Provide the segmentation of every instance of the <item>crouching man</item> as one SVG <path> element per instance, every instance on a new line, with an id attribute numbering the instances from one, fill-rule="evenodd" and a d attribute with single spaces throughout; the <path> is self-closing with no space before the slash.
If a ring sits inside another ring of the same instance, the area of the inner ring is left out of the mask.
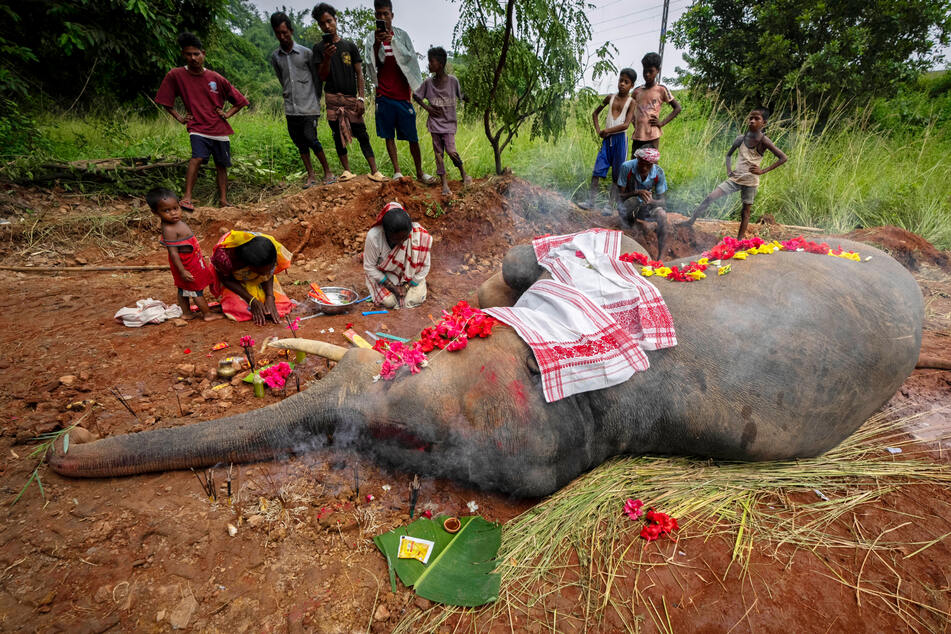
<path id="1" fill-rule="evenodd" d="M 618 181 L 620 205 L 619 210 L 622 220 L 631 225 L 637 220 L 645 221 L 650 220 L 657 223 L 658 252 L 656 259 L 663 261 L 669 225 L 666 212 L 664 195 L 668 188 L 664 171 L 658 164 L 660 154 L 657 149 L 650 147 L 642 147 L 635 152 L 636 158 L 622 164 Z"/>
<path id="2" fill-rule="evenodd" d="M 364 268 L 366 275 L 366 283 L 374 302 L 387 308 L 413 308 L 422 304 L 427 297 L 426 277 L 430 269 L 431 236 L 420 224 L 413 222 L 404 208 L 398 202 L 391 202 L 385 206 L 367 233 L 364 249 Z"/>

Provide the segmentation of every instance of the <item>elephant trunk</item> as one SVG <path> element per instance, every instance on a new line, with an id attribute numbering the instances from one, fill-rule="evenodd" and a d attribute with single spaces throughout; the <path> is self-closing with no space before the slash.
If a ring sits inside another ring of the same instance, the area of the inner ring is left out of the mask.
<path id="1" fill-rule="evenodd" d="M 87 443 L 70 443 L 67 451 L 63 451 L 62 439 L 57 441 L 48 459 L 50 466 L 56 473 L 70 477 L 110 477 L 182 469 L 208 467 L 224 462 L 241 463 L 275 458 L 312 449 L 324 442 L 334 430 L 357 429 L 363 418 L 358 412 L 339 407 L 315 406 L 315 395 L 304 392 L 262 409 L 220 419 L 174 428 L 160 429 L 111 437 Z"/>

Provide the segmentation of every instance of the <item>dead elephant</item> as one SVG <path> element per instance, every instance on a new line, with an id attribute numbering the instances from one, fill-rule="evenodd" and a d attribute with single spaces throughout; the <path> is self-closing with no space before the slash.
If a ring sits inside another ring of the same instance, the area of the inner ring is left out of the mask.
<path id="1" fill-rule="evenodd" d="M 892 396 L 916 365 L 922 334 L 923 300 L 914 277 L 888 255 L 870 246 L 842 240 L 833 242 L 872 258 L 861 263 L 821 255 L 782 252 L 735 263 L 732 274 L 689 284 L 656 281 L 674 318 L 679 345 L 648 353 L 650 368 L 620 385 L 545 403 L 532 352 L 509 327 L 497 327 L 492 337 L 475 341 L 462 351 L 437 355 L 422 373 L 374 383 L 382 357 L 371 350 L 347 350 L 334 370 L 304 392 L 257 411 L 187 426 L 112 437 L 84 444 L 76 437 L 65 455 L 59 442 L 49 461 L 55 472 L 72 477 L 105 477 L 269 459 L 325 446 L 328 438 L 404 470 L 449 478 L 517 495 L 538 496 L 551 493 L 589 469 L 618 454 L 676 454 L 735 460 L 770 460 L 815 456 L 837 445 Z M 479 288 L 482 305 L 510 303 L 542 273 L 529 248 L 515 247 L 506 258 L 502 271 Z M 642 250 L 629 240 L 625 250 Z"/>

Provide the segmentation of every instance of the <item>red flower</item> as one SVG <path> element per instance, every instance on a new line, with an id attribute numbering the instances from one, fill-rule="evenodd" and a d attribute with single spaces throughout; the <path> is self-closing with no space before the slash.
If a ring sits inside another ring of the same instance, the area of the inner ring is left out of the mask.
<path id="1" fill-rule="evenodd" d="M 648 524 L 641 528 L 640 536 L 649 542 L 655 540 L 659 538 L 661 534 L 661 530 L 659 525 L 655 524 Z"/>
<path id="2" fill-rule="evenodd" d="M 428 509 L 423 511 L 422 516 L 423 517 L 429 519 L 431 519 L 433 515 L 431 510 Z"/>

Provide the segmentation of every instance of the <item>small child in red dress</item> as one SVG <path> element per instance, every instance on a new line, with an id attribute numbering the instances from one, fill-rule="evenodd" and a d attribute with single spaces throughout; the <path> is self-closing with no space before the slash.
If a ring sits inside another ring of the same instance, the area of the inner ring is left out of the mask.
<path id="1" fill-rule="evenodd" d="M 190 303 L 193 298 L 205 321 L 222 319 L 224 315 L 212 313 L 203 295 L 204 289 L 214 284 L 216 279 L 213 270 L 203 256 L 199 242 L 187 224 L 181 220 L 182 212 L 178 198 L 171 190 L 163 188 L 154 188 L 147 193 L 146 198 L 149 207 L 162 221 L 162 236 L 160 243 L 167 248 L 169 262 L 174 282 L 178 290 L 177 299 L 186 320 L 198 316 L 191 312 Z"/>

